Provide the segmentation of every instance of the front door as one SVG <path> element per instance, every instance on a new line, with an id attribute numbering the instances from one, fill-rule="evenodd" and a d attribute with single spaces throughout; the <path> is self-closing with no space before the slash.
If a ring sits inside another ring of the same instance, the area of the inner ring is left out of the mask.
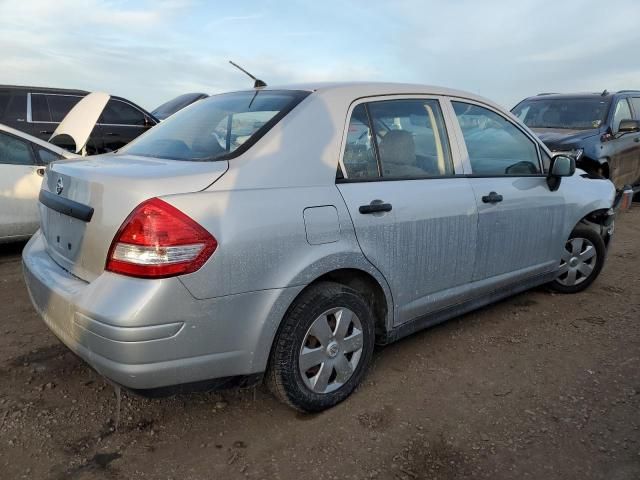
<path id="1" fill-rule="evenodd" d="M 148 129 L 144 113 L 139 110 L 128 103 L 118 99 L 111 98 L 107 104 L 100 119 L 97 129 L 99 132 L 101 147 L 102 151 L 108 152 L 117 150 L 125 145 Z"/>
<path id="2" fill-rule="evenodd" d="M 337 184 L 349 210 L 360 246 L 367 259 L 383 274 L 390 286 L 395 304 L 394 324 L 400 324 L 455 303 L 462 297 L 473 272 L 477 226 L 477 211 L 472 190 L 466 178 L 456 176 L 454 161 L 444 123 L 439 99 L 431 98 L 407 98 L 359 103 L 351 112 L 341 166 L 345 178 Z"/>
<path id="3" fill-rule="evenodd" d="M 618 189 L 626 185 L 634 185 L 640 181 L 640 132 L 619 133 L 619 129 L 620 123 L 624 120 L 631 120 L 633 116 L 628 99 L 624 98 L 619 100 L 614 107 L 611 127 L 613 134 L 613 139 L 608 141 L 611 142 L 612 157 L 610 163 L 610 177 Z M 633 103 L 635 109 L 640 108 L 640 98 L 638 102 Z M 640 119 L 640 111 L 635 113 Z"/>
<path id="4" fill-rule="evenodd" d="M 4 132 L 0 132 L 0 238 L 19 237 L 33 234 L 37 230 L 39 220 L 37 203 L 42 178 L 37 172 L 37 166 L 29 143 Z"/>
<path id="5" fill-rule="evenodd" d="M 473 279 L 494 288 L 510 285 L 515 282 L 553 271 L 558 266 L 564 242 L 564 232 L 566 209 L 562 189 L 552 192 L 547 185 L 540 156 L 540 149 L 537 143 L 515 124 L 489 107 L 466 101 L 451 101 L 463 141 L 460 149 L 466 149 L 465 166 L 469 173 L 468 177 L 474 192 L 479 215 L 477 248 Z"/>

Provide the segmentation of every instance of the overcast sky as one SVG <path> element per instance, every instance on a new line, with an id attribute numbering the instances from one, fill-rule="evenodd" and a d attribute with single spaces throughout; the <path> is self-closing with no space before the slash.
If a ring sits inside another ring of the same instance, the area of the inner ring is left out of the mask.
<path id="1" fill-rule="evenodd" d="M 153 1 L 83 0 L 0 0 L 0 83 L 34 85 L 98 90 L 122 96 L 150 109 L 178 94 L 194 91 L 213 93 L 252 86 L 250 81 L 226 62 L 231 58 L 268 83 L 279 84 L 303 81 L 349 80 L 395 81 L 430 84 L 472 91 L 510 107 L 523 97 L 545 91 L 593 91 L 640 88 L 640 61 L 636 50 L 640 42 L 640 1 L 517 0 L 513 1 L 444 0 L 440 1 L 398 0 L 339 1 L 327 0 L 253 1 L 157 0 Z"/>

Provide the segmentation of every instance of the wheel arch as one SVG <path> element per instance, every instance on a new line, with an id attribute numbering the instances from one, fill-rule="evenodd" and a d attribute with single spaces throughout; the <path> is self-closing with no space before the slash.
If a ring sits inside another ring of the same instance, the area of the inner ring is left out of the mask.
<path id="1" fill-rule="evenodd" d="M 381 273 L 366 261 L 361 262 L 357 261 L 351 262 L 342 257 L 340 262 L 333 263 L 334 267 L 339 264 L 341 268 L 330 268 L 330 263 L 322 262 L 323 268 L 318 265 L 309 266 L 301 276 L 305 278 L 305 282 L 293 282 L 298 285 L 283 289 L 279 295 L 278 299 L 271 304 L 268 322 L 262 327 L 258 343 L 259 347 L 253 357 L 253 371 L 262 371 L 266 369 L 276 337 L 286 316 L 299 297 L 311 287 L 323 281 L 330 281 L 346 285 L 362 293 L 365 298 L 371 304 L 374 315 L 376 338 L 383 338 L 385 333 L 392 329 L 394 314 L 394 304 L 390 288 Z M 313 271 L 312 275 L 308 269 Z"/>
<path id="2" fill-rule="evenodd" d="M 602 236 L 606 247 L 609 243 L 613 232 L 613 226 L 614 214 L 610 208 L 601 208 L 592 211 L 584 216 L 573 228 L 574 229 L 579 225 L 585 225 L 591 228 Z"/>
<path id="3" fill-rule="evenodd" d="M 581 158 L 580 163 L 580 168 L 586 171 L 587 173 L 597 175 L 602 178 L 610 179 L 610 164 L 609 157 L 603 157 L 595 158 L 586 155 Z"/>
<path id="4" fill-rule="evenodd" d="M 387 333 L 391 325 L 388 321 L 390 312 L 389 310 L 390 304 L 384 289 L 377 279 L 369 273 L 363 270 L 355 268 L 341 268 L 326 273 L 318 277 L 306 287 L 299 295 L 308 289 L 321 282 L 325 281 L 329 281 L 341 284 L 349 287 L 359 292 L 371 307 L 374 317 L 376 337 L 379 337 Z"/>

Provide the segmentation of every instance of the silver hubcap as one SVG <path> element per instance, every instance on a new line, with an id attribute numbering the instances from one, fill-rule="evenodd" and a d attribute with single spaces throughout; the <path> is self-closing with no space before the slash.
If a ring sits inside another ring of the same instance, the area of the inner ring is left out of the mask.
<path id="1" fill-rule="evenodd" d="M 561 284 L 567 286 L 572 286 L 577 285 L 585 281 L 590 276 L 594 269 L 597 261 L 597 255 L 595 247 L 588 239 L 580 238 L 573 238 L 568 241 L 563 251 L 559 274 L 556 280 Z"/>
<path id="2" fill-rule="evenodd" d="M 363 333 L 360 320 L 354 312 L 344 307 L 329 309 L 316 318 L 306 333 L 299 356 L 299 367 L 302 378 L 308 388 L 316 393 L 328 393 L 338 389 L 351 378 L 361 358 L 363 346 Z"/>

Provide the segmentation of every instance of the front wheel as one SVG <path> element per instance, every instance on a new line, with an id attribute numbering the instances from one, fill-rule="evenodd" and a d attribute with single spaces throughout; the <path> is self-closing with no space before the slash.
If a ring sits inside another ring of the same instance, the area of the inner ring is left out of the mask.
<path id="1" fill-rule="evenodd" d="M 310 412 L 317 412 L 332 407 L 350 395 L 363 378 L 371 358 L 374 346 L 374 324 L 372 312 L 368 304 L 357 291 L 338 283 L 322 282 L 309 288 L 297 299 L 284 319 L 274 343 L 266 379 L 269 387 L 276 397 L 298 410 Z"/>
<path id="2" fill-rule="evenodd" d="M 557 278 L 550 284 L 551 288 L 562 293 L 576 293 L 585 290 L 598 276 L 604 264 L 606 251 L 605 243 L 599 233 L 585 225 L 579 225 L 572 232 L 563 250 Z"/>

